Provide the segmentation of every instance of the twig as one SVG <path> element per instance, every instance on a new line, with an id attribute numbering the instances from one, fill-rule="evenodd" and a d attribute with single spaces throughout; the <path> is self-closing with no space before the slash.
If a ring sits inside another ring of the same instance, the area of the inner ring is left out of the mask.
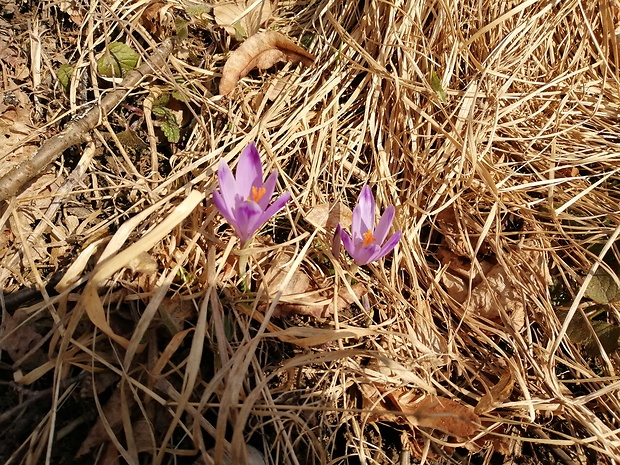
<path id="1" fill-rule="evenodd" d="M 12 314 L 21 306 L 36 299 L 40 299 L 42 297 L 42 293 L 40 289 L 27 287 L 23 287 L 12 293 L 3 296 L 5 310 Z M 55 293 L 54 287 L 58 284 L 64 275 L 66 270 L 62 270 L 54 274 L 45 286 L 45 289 L 48 294 Z M 2 304 L 0 301 L 0 309 L 2 308 Z"/>
<path id="2" fill-rule="evenodd" d="M 44 142 L 31 160 L 24 161 L 0 179 L 0 201 L 6 200 L 14 195 L 30 180 L 36 176 L 59 157 L 65 150 L 84 141 L 90 131 L 101 124 L 103 117 L 111 112 L 141 80 L 145 76 L 151 73 L 156 69 L 164 65 L 167 58 L 173 48 L 173 39 L 167 39 L 159 47 L 148 62 L 143 63 L 140 67 L 130 72 L 116 90 L 112 91 L 102 99 L 100 104 L 95 106 L 82 118 L 72 122 L 60 133 Z"/>

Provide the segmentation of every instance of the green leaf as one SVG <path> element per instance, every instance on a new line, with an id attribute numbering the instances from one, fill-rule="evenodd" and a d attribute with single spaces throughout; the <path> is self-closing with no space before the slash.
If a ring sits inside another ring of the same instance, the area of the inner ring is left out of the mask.
<path id="1" fill-rule="evenodd" d="M 175 143 L 179 141 L 180 137 L 180 129 L 174 118 L 168 118 L 161 123 L 161 128 L 165 136 L 170 143 Z"/>
<path id="2" fill-rule="evenodd" d="M 431 86 L 437 93 L 443 103 L 447 103 L 447 96 L 442 86 L 441 81 L 438 76 L 435 70 L 431 71 Z"/>
<path id="3" fill-rule="evenodd" d="M 181 40 L 185 40 L 187 39 L 189 35 L 188 26 L 189 22 L 177 17 L 176 19 L 175 17 L 175 28 L 177 37 Z"/>
<path id="4" fill-rule="evenodd" d="M 620 346 L 619 342 L 620 336 L 620 326 L 614 325 L 604 321 L 592 321 L 592 326 L 603 349 L 608 354 L 610 354 L 617 350 Z M 595 356 L 600 355 L 599 345 L 593 336 L 584 346 L 584 348 L 589 355 Z"/>
<path id="5" fill-rule="evenodd" d="M 145 150 L 149 146 L 137 135 L 135 131 L 130 130 L 126 130 L 121 132 L 117 134 L 118 139 L 125 147 L 136 150 Z"/>
<path id="6" fill-rule="evenodd" d="M 238 40 L 247 38 L 247 34 L 240 22 L 237 22 L 232 25 L 234 27 L 235 31 L 235 36 Z"/>
<path id="7" fill-rule="evenodd" d="M 600 356 L 599 341 L 605 352 L 609 355 L 620 347 L 619 341 L 620 337 L 620 326 L 609 323 L 604 321 L 596 320 L 588 322 L 582 313 L 578 310 L 574 315 L 570 322 L 566 333 L 570 340 L 583 346 L 584 350 L 591 356 Z M 556 314 L 562 323 L 568 314 L 568 311 L 556 310 Z"/>
<path id="8" fill-rule="evenodd" d="M 166 116 L 170 114 L 170 112 L 166 107 L 157 105 L 158 106 L 153 106 L 152 111 L 153 114 L 157 117 L 168 117 Z"/>
<path id="9" fill-rule="evenodd" d="M 185 12 L 191 17 L 199 17 L 208 13 L 211 9 L 211 7 L 206 5 L 201 5 L 193 6 L 194 5 L 185 7 Z"/>
<path id="10" fill-rule="evenodd" d="M 618 276 L 613 276 L 605 269 L 601 266 L 599 266 L 593 276 L 586 289 L 586 296 L 598 303 L 607 303 L 620 301 L 620 289 L 616 281 Z"/>
<path id="11" fill-rule="evenodd" d="M 300 40 L 300 42 L 303 48 L 308 49 L 309 49 L 315 37 L 315 35 L 311 33 L 307 33 L 303 34 Z"/>
<path id="12" fill-rule="evenodd" d="M 97 60 L 97 71 L 101 76 L 110 77 L 124 77 L 130 71 L 136 67 L 140 57 L 131 47 L 119 42 L 111 42 L 108 46 L 101 57 Z"/>
<path id="13" fill-rule="evenodd" d="M 57 75 L 59 82 L 65 90 L 68 90 L 70 83 L 71 77 L 73 70 L 73 66 L 68 64 L 62 64 L 57 71 Z"/>
<path id="14" fill-rule="evenodd" d="M 162 93 L 157 99 L 153 101 L 153 106 L 165 107 L 168 103 L 171 96 L 167 93 Z"/>
<path id="15" fill-rule="evenodd" d="M 171 96 L 175 99 L 181 102 L 189 102 L 190 100 L 190 98 L 180 91 L 176 90 L 175 90 L 171 92 Z"/>

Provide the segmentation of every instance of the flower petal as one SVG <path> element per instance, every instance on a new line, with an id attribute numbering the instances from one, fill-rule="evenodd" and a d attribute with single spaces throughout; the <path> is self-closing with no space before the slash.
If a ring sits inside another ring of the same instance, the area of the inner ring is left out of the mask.
<path id="1" fill-rule="evenodd" d="M 291 194 L 289 192 L 285 192 L 273 202 L 273 204 L 268 207 L 261 215 L 260 221 L 261 221 L 259 228 L 263 225 L 273 216 L 281 209 L 282 209 L 289 200 L 291 198 Z"/>
<path id="2" fill-rule="evenodd" d="M 277 180 L 278 175 L 277 170 L 274 170 L 269 176 L 265 182 L 262 186 L 265 190 L 265 192 L 258 202 L 262 209 L 265 210 L 269 203 L 273 194 Z"/>
<path id="3" fill-rule="evenodd" d="M 399 241 L 402 235 L 402 231 L 398 231 L 393 234 L 371 259 L 370 261 L 376 261 L 382 258 L 392 251 L 395 247 Z"/>
<path id="4" fill-rule="evenodd" d="M 250 195 L 252 186 L 261 187 L 262 185 L 262 167 L 259 153 L 254 143 L 252 141 L 242 152 L 239 158 L 236 170 L 236 179 L 239 191 L 245 201 Z"/>
<path id="5" fill-rule="evenodd" d="M 340 233 L 342 243 L 345 249 L 349 254 L 351 257 L 355 259 L 356 253 L 356 249 L 353 242 L 352 238 L 342 229 L 341 228 Z"/>
<path id="6" fill-rule="evenodd" d="M 379 254 L 381 248 L 377 243 L 374 243 L 358 249 L 356 253 L 355 262 L 358 266 L 364 265 L 374 261 L 374 256 Z"/>
<path id="7" fill-rule="evenodd" d="M 342 246 L 341 234 L 342 228 L 339 222 L 337 226 L 338 227 L 336 227 L 332 241 L 332 253 L 336 259 L 337 258 L 338 258 L 340 254 L 341 244 Z"/>
<path id="8" fill-rule="evenodd" d="M 250 239 L 261 225 L 258 224 L 262 213 L 261 209 L 257 203 L 252 201 L 245 201 L 239 204 L 238 208 L 234 211 L 234 215 L 237 222 L 237 233 L 241 239 L 242 247 Z"/>
<path id="9" fill-rule="evenodd" d="M 212 199 L 215 206 L 220 213 L 226 220 L 232 226 L 237 230 L 237 222 L 233 213 L 226 202 L 222 194 L 218 191 L 214 191 Z"/>
<path id="10" fill-rule="evenodd" d="M 223 201 L 231 212 L 236 203 L 236 198 L 239 194 L 237 191 L 237 184 L 231 170 L 223 159 L 219 161 L 218 172 L 218 182 Z M 221 212 L 223 211 L 218 208 Z"/>
<path id="11" fill-rule="evenodd" d="M 369 186 L 365 185 L 362 190 L 358 199 L 358 202 L 353 211 L 351 232 L 355 243 L 363 242 L 363 238 L 362 235 L 368 231 L 374 231 L 375 205 L 375 201 L 371 190 Z"/>
<path id="12" fill-rule="evenodd" d="M 391 205 L 386 208 L 374 231 L 374 236 L 377 242 L 377 244 L 381 245 L 385 239 L 392 223 L 395 215 L 395 207 Z"/>

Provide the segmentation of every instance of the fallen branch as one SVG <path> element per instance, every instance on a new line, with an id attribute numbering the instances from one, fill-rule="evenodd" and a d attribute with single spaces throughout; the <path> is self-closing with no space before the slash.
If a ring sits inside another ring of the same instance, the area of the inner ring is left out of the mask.
<path id="1" fill-rule="evenodd" d="M 165 64 L 167 58 L 173 48 L 172 38 L 162 43 L 148 61 L 130 72 L 116 89 L 109 93 L 83 117 L 68 124 L 62 132 L 44 142 L 32 159 L 22 162 L 12 170 L 0 179 L 0 201 L 4 201 L 17 194 L 22 187 L 41 172 L 50 164 L 54 162 L 65 150 L 84 141 L 90 131 L 102 123 L 104 116 L 110 113 L 144 77 Z"/>

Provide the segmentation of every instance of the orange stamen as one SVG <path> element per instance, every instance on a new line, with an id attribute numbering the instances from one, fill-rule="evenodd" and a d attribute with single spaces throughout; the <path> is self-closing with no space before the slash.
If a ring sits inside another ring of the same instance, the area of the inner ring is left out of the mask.
<path id="1" fill-rule="evenodd" d="M 266 189 L 263 187 L 257 188 L 256 186 L 252 186 L 252 190 L 251 195 L 247 199 L 255 202 L 258 202 L 266 192 Z"/>
<path id="2" fill-rule="evenodd" d="M 362 246 L 364 247 L 367 246 L 376 241 L 376 239 L 373 235 L 372 231 L 370 229 L 365 233 L 363 234 L 363 238 L 364 238 Z"/>

